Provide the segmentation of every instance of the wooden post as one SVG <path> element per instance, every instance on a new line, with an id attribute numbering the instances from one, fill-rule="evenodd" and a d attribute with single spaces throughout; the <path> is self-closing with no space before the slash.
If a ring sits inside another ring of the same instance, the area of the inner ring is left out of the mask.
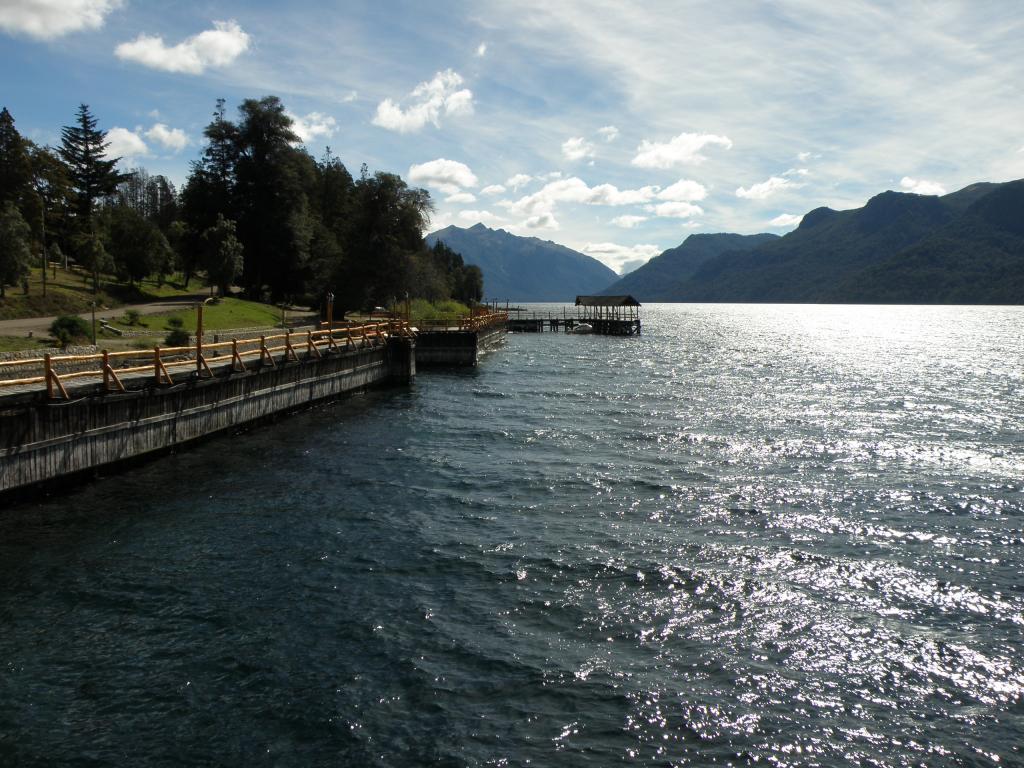
<path id="1" fill-rule="evenodd" d="M 46 379 L 47 393 L 49 400 L 54 398 L 53 378 L 52 380 L 53 373 L 52 368 L 51 355 L 47 353 L 44 356 L 45 377 Z"/>
<path id="2" fill-rule="evenodd" d="M 286 349 L 284 358 L 286 362 L 289 359 L 296 361 L 298 361 L 297 355 L 296 355 L 291 343 L 291 330 L 286 330 L 285 336 L 286 338 Z"/>
<path id="3" fill-rule="evenodd" d="M 307 331 L 307 353 L 309 357 L 315 356 L 320 359 L 322 356 L 317 346 L 313 340 L 313 331 Z"/>
<path id="4" fill-rule="evenodd" d="M 239 371 L 243 372 L 247 370 L 238 352 L 238 344 L 237 339 L 232 339 L 232 362 L 231 369 L 235 371 Z"/>
<path id="5" fill-rule="evenodd" d="M 159 346 L 154 346 L 154 372 L 156 384 L 161 384 L 163 379 L 165 378 L 168 384 L 173 384 L 173 380 L 170 375 L 166 367 L 162 361 Z"/>
<path id="6" fill-rule="evenodd" d="M 197 305 L 196 356 L 196 373 L 197 377 L 201 376 L 203 368 L 205 364 L 202 353 L 203 329 L 203 303 L 201 302 Z"/>
<path id="7" fill-rule="evenodd" d="M 265 336 L 260 336 L 260 346 L 261 350 L 260 361 L 261 367 L 268 360 L 271 366 L 276 368 L 276 363 L 266 347 Z"/>
<path id="8" fill-rule="evenodd" d="M 115 372 L 109 364 L 109 351 L 103 350 L 103 365 L 104 387 L 104 391 L 110 390 L 109 382 L 112 380 L 118 389 L 122 392 L 126 392 L 126 389 Z"/>

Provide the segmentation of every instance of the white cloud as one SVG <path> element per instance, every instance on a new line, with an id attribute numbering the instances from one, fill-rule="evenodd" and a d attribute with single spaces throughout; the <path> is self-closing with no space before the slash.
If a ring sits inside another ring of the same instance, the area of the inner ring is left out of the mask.
<path id="1" fill-rule="evenodd" d="M 521 174 L 516 174 L 506 180 L 505 185 L 516 192 L 519 188 L 532 181 L 532 177 L 528 175 L 520 173 Z"/>
<path id="2" fill-rule="evenodd" d="M 412 104 L 405 109 L 389 98 L 379 103 L 372 123 L 383 128 L 403 133 L 419 131 L 429 123 L 440 128 L 440 116 L 457 116 L 473 114 L 472 91 L 461 88 L 464 79 L 452 69 L 437 73 L 433 79 L 419 84 L 410 94 Z"/>
<path id="3" fill-rule="evenodd" d="M 613 125 L 608 125 L 598 129 L 597 133 L 604 138 L 606 142 L 613 142 L 619 135 L 619 129 Z"/>
<path id="4" fill-rule="evenodd" d="M 582 247 L 581 252 L 600 261 L 618 273 L 623 274 L 627 265 L 633 270 L 661 253 L 661 247 L 651 244 L 639 244 L 628 246 L 608 242 L 588 243 Z"/>
<path id="5" fill-rule="evenodd" d="M 570 161 L 577 161 L 582 159 L 594 157 L 594 145 L 581 137 L 574 137 L 565 141 L 561 147 L 563 156 Z"/>
<path id="6" fill-rule="evenodd" d="M 775 227 L 790 227 L 799 224 L 802 220 L 803 217 L 799 215 L 786 214 L 784 213 L 772 219 L 769 223 L 770 226 Z"/>
<path id="7" fill-rule="evenodd" d="M 148 147 L 137 132 L 116 126 L 107 131 L 106 138 L 108 146 L 104 154 L 107 159 L 121 157 L 129 166 L 134 159 L 148 154 Z"/>
<path id="8" fill-rule="evenodd" d="M 767 181 L 752 185 L 747 188 L 740 187 L 735 191 L 736 196 L 741 198 L 762 200 L 767 198 L 776 192 L 789 186 L 792 183 L 786 178 L 776 176 L 772 176 Z"/>
<path id="9" fill-rule="evenodd" d="M 645 168 L 666 169 L 679 165 L 703 163 L 707 158 L 700 153 L 705 147 L 720 146 L 730 150 L 733 142 L 727 137 L 718 135 L 689 133 L 684 132 L 676 136 L 666 143 L 653 142 L 646 140 L 642 141 L 632 162 L 634 166 Z"/>
<path id="10" fill-rule="evenodd" d="M 637 215 L 624 215 L 613 218 L 611 221 L 612 224 L 619 227 L 629 229 L 633 228 L 639 224 L 648 221 L 649 217 Z"/>
<path id="11" fill-rule="evenodd" d="M 506 191 L 506 187 L 500 184 L 493 184 L 485 187 L 481 190 L 481 194 L 488 195 L 498 195 L 503 193 Z"/>
<path id="12" fill-rule="evenodd" d="M 682 179 L 677 182 L 662 190 L 657 195 L 658 199 L 666 201 L 679 202 L 689 202 L 702 200 L 706 198 L 707 194 L 707 190 L 703 185 L 695 181 Z"/>
<path id="13" fill-rule="evenodd" d="M 303 143 L 307 143 L 319 137 L 331 137 L 335 133 L 337 126 L 335 118 L 318 112 L 311 112 L 303 117 L 287 111 L 286 115 L 291 118 L 293 131 Z"/>
<path id="14" fill-rule="evenodd" d="M 797 176 L 804 177 L 809 175 L 810 173 L 809 169 L 805 168 L 791 168 L 782 174 L 785 177 L 790 177 Z"/>
<path id="15" fill-rule="evenodd" d="M 119 44 L 115 49 L 115 55 L 123 60 L 133 61 L 155 69 L 176 73 L 201 74 L 207 67 L 223 67 L 232 63 L 249 48 L 251 37 L 244 32 L 236 21 L 213 21 L 214 28 L 200 33 L 172 46 L 167 46 L 162 37 L 140 34 L 134 41 Z"/>
<path id="16" fill-rule="evenodd" d="M 174 128 L 170 128 L 166 125 L 162 123 L 155 123 L 144 135 L 152 141 L 173 152 L 177 153 L 184 149 L 189 143 L 189 139 L 182 129 Z"/>
<path id="17" fill-rule="evenodd" d="M 654 214 L 659 217 L 668 218 L 689 218 L 695 216 L 702 215 L 704 212 L 701 207 L 687 202 L 666 202 L 657 204 L 645 206 L 645 210 Z"/>
<path id="18" fill-rule="evenodd" d="M 411 182 L 433 187 L 448 195 L 454 195 L 469 187 L 476 187 L 478 179 L 468 166 L 460 162 L 440 158 L 421 164 L 415 164 L 410 167 L 408 177 Z"/>
<path id="19" fill-rule="evenodd" d="M 108 13 L 122 5 L 122 0 L 1 0 L 0 5 L 0 28 L 12 34 L 22 34 L 41 40 L 51 40 L 76 31 L 101 28 Z"/>
<path id="20" fill-rule="evenodd" d="M 350 91 L 341 98 L 341 103 L 350 103 L 355 101 L 358 97 L 358 92 L 357 90 Z"/>
<path id="21" fill-rule="evenodd" d="M 458 217 L 465 221 L 475 223 L 494 224 L 499 223 L 503 223 L 505 219 L 487 210 L 463 210 L 459 212 Z"/>
<path id="22" fill-rule="evenodd" d="M 811 153 L 806 151 L 798 153 L 797 158 L 799 162 L 804 163 L 812 157 Z"/>
<path id="23" fill-rule="evenodd" d="M 444 202 L 456 204 L 467 204 L 476 202 L 476 197 L 472 193 L 466 192 L 458 192 L 447 196 Z"/>
<path id="24" fill-rule="evenodd" d="M 550 212 L 546 212 L 529 218 L 521 225 L 529 229 L 551 229 L 556 230 L 561 227 L 558 222 Z"/>
<path id="25" fill-rule="evenodd" d="M 614 206 L 638 204 L 654 200 L 658 193 L 658 187 L 650 186 L 632 190 L 620 190 L 613 185 L 605 184 L 591 187 L 578 177 L 570 177 L 549 182 L 541 189 L 514 202 L 505 204 L 515 214 L 529 216 L 552 212 L 558 202 Z"/>
<path id="26" fill-rule="evenodd" d="M 486 43 L 481 43 L 476 50 L 476 56 L 481 57 L 485 56 L 487 49 Z"/>
<path id="27" fill-rule="evenodd" d="M 903 177 L 900 182 L 901 188 L 905 191 L 922 195 L 943 195 L 947 193 L 945 189 L 939 182 L 924 180 L 919 180 L 908 177 Z"/>

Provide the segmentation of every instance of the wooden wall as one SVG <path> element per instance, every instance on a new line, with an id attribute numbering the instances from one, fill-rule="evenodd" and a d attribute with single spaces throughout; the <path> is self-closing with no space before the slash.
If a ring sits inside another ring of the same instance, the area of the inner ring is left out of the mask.
<path id="1" fill-rule="evenodd" d="M 124 393 L 89 394 L 69 401 L 5 401 L 0 397 L 0 494 L 158 451 L 321 400 L 387 383 L 408 383 L 415 374 L 415 346 L 409 339 L 393 338 L 386 345 L 254 370 L 162 386 L 152 384 Z"/>

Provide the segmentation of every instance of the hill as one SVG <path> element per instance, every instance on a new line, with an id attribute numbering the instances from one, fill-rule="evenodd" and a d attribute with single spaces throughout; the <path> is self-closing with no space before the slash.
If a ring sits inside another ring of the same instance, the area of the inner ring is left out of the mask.
<path id="1" fill-rule="evenodd" d="M 694 234 L 687 237 L 681 245 L 663 252 L 633 272 L 623 277 L 601 292 L 606 295 L 616 295 L 629 294 L 641 301 L 671 301 L 677 284 L 691 277 L 703 264 L 724 253 L 747 251 L 779 238 L 772 234 L 743 235 L 727 233 L 714 234 Z"/>
<path id="2" fill-rule="evenodd" d="M 666 300 L 679 301 L 909 303 L 1024 303 L 1024 180 L 999 184 L 977 184 L 941 197 L 886 191 L 872 198 L 863 208 L 842 211 L 820 208 L 807 213 L 797 230 L 747 251 L 727 251 L 708 260 L 674 286 Z"/>
<path id="3" fill-rule="evenodd" d="M 515 236 L 501 229 L 495 230 L 479 224 L 466 229 L 451 225 L 426 237 L 429 246 L 440 240 L 462 256 L 465 263 L 479 266 L 484 275 L 484 294 L 486 298 L 514 301 L 570 301 L 578 294 L 596 293 L 616 279 L 616 273 L 597 260 L 561 245 L 536 238 Z"/>

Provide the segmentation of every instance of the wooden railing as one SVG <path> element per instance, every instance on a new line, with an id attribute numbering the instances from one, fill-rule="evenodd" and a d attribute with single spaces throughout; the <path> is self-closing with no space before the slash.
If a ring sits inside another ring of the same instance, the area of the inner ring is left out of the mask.
<path id="1" fill-rule="evenodd" d="M 435 318 L 416 322 L 417 327 L 426 330 L 476 331 L 504 324 L 508 318 L 508 312 L 489 312 L 472 315 L 465 315 Z"/>
<path id="2" fill-rule="evenodd" d="M 195 345 L 112 352 L 106 351 L 81 355 L 46 355 L 41 358 L 0 362 L 0 369 L 42 367 L 42 375 L 0 379 L 0 388 L 45 384 L 48 396 L 68 398 L 65 381 L 84 378 L 102 378 L 104 390 L 126 391 L 120 376 L 151 372 L 156 383 L 173 383 L 171 369 L 193 367 L 198 377 L 213 377 L 206 354 L 210 349 L 217 353 L 215 364 L 221 364 L 220 351 L 230 350 L 230 366 L 232 371 L 241 372 L 247 370 L 244 359 L 258 357 L 260 365 L 277 366 L 278 362 L 298 361 L 301 353 L 307 358 L 321 358 L 324 352 L 355 348 L 360 349 L 384 343 L 389 336 L 411 336 L 412 332 L 405 320 L 329 328 L 323 323 L 320 330 L 297 333 L 290 331 L 278 334 L 210 343 L 198 338 Z M 116 368 L 111 363 L 125 360 L 126 367 Z M 58 371 L 69 366 L 80 368 L 72 371 Z"/>

